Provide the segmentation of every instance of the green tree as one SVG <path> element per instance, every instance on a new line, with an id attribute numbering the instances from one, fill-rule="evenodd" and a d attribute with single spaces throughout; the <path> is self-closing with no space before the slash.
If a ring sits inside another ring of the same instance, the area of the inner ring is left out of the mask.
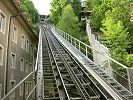
<path id="1" fill-rule="evenodd" d="M 101 4 L 102 2 L 102 0 L 88 0 L 84 1 L 86 2 L 86 9 L 87 7 L 90 11 L 91 10 L 96 6 Z"/>
<path id="2" fill-rule="evenodd" d="M 73 0 L 73 2 L 69 2 L 71 5 L 74 11 L 74 13 L 77 14 L 75 15 L 79 17 L 79 14 L 81 10 L 81 4 L 80 0 Z"/>
<path id="3" fill-rule="evenodd" d="M 34 22 L 34 24 L 38 22 L 38 13 L 32 1 L 30 0 L 20 0 L 21 4 L 20 8 L 21 6 L 21 9 L 22 12 L 27 12 L 32 22 L 33 24 Z"/>
<path id="4" fill-rule="evenodd" d="M 127 55 L 127 53 L 133 53 L 133 34 L 132 29 L 133 31 L 133 25 L 130 21 L 130 11 L 129 4 L 132 0 L 101 0 L 101 3 L 97 3 L 97 5 L 93 7 L 91 21 L 91 25 L 96 28 L 97 28 L 99 32 L 101 27 L 101 31 L 102 29 L 103 34 L 101 38 L 102 42 L 109 47 L 112 51 L 112 57 L 121 62 L 125 64 L 126 58 L 125 60 L 125 55 Z M 117 23 L 123 23 L 119 25 L 123 27 L 119 30 L 126 30 L 122 36 L 119 36 L 119 34 L 121 33 L 119 32 L 117 32 L 116 28 L 117 28 L 119 24 Z M 112 35 L 114 31 L 115 37 L 117 39 L 111 40 L 113 39 L 109 39 L 113 36 Z M 124 39 L 125 39 L 123 43 L 124 43 L 123 45 L 119 42 Z M 112 34 L 108 34 L 107 36 L 107 32 L 111 32 L 112 30 Z M 121 47 L 124 46 L 126 47 Z M 111 23 L 111 27 L 110 25 Z M 118 35 L 119 37 L 117 37 Z M 118 52 L 119 50 L 119 54 Z M 117 57 L 119 58 L 116 58 Z"/>
<path id="5" fill-rule="evenodd" d="M 103 3 L 94 7 L 92 11 L 91 21 L 91 25 L 95 28 L 99 30 L 100 30 L 100 29 L 102 25 L 101 21 L 105 18 L 105 13 L 112 8 L 110 6 L 108 3 L 103 2 Z"/>
<path id="6" fill-rule="evenodd" d="M 79 32 L 78 17 L 76 17 L 74 12 L 71 6 L 72 5 L 67 5 L 63 10 L 62 14 L 62 18 L 61 19 L 57 25 L 58 28 L 73 36 L 77 36 Z"/>
<path id="7" fill-rule="evenodd" d="M 104 33 L 103 38 L 106 39 L 106 43 L 105 41 L 104 43 L 107 47 L 111 49 L 111 56 L 116 60 L 125 64 L 126 60 L 125 57 L 126 59 L 127 54 L 126 50 L 128 47 L 129 42 L 127 40 L 127 29 L 125 29 L 123 23 L 120 21 L 116 21 L 111 17 L 107 17 L 102 21 L 103 27 L 102 29 L 101 27 L 101 31 Z"/>
<path id="8" fill-rule="evenodd" d="M 31 20 L 32 27 L 38 34 L 39 31 L 38 26 L 38 22 L 39 16 L 38 18 L 38 13 L 32 1 L 30 0 L 20 0 L 21 6 L 20 4 L 21 12 L 26 12 Z"/>
<path id="9" fill-rule="evenodd" d="M 51 11 L 50 16 L 51 20 L 54 24 L 55 25 L 58 23 L 60 18 L 61 18 L 62 14 L 62 10 L 68 3 L 68 1 L 66 0 L 52 0 L 51 5 L 52 9 L 51 7 L 50 13 Z"/>

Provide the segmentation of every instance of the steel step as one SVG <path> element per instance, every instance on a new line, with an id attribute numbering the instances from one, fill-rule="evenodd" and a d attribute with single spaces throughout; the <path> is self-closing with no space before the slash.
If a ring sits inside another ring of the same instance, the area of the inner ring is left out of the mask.
<path id="1" fill-rule="evenodd" d="M 51 98 L 44 97 L 43 100 L 60 100 L 60 97 L 49 97 Z"/>
<path id="2" fill-rule="evenodd" d="M 53 78 L 54 79 L 56 77 L 52 76 L 44 76 L 44 78 Z"/>
<path id="3" fill-rule="evenodd" d="M 76 74 L 77 77 L 82 77 L 84 75 L 82 74 Z M 64 77 L 69 77 L 71 75 L 67 74 L 69 75 L 61 75 Z"/>
<path id="4" fill-rule="evenodd" d="M 46 76 L 53 76 L 51 75 L 55 76 L 54 75 L 53 73 L 46 73 L 45 71 L 44 76 L 48 75 Z"/>
<path id="5" fill-rule="evenodd" d="M 66 84 L 65 83 L 66 87 L 72 87 L 76 85 L 72 84 Z M 88 87 L 89 84 L 90 86 L 90 83 L 85 83 L 81 85 L 85 86 L 83 87 Z"/>
<path id="6" fill-rule="evenodd" d="M 74 100 L 82 100 L 82 98 L 80 97 L 72 97 L 69 99 Z"/>

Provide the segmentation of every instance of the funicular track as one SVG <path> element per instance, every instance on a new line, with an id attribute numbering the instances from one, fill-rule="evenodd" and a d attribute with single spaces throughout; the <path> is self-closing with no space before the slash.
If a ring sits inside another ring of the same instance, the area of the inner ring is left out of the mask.
<path id="1" fill-rule="evenodd" d="M 80 64 L 72 57 L 70 53 L 63 48 L 63 47 L 56 39 L 51 33 L 51 31 L 47 29 L 48 28 L 42 26 L 43 30 L 44 30 L 43 39 L 43 60 L 44 78 L 44 100 L 106 100 L 108 99 L 113 100 L 113 99 L 109 94 L 104 92 L 100 90 L 96 84 L 90 77 L 82 68 Z"/>

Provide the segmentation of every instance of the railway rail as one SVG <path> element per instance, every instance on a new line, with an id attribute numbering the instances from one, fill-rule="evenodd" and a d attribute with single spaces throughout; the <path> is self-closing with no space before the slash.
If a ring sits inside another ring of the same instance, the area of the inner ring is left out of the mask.
<path id="1" fill-rule="evenodd" d="M 43 57 L 44 83 L 44 95 L 43 99 L 46 100 L 110 100 L 108 99 L 113 100 L 113 99 L 105 90 L 101 91 L 100 87 L 99 89 L 99 84 L 97 84 L 97 83 L 90 74 L 86 72 L 78 62 L 70 53 L 70 52 L 65 49 L 53 35 L 52 35 L 50 30 L 42 25 L 43 31 L 44 31 L 42 45 L 43 43 Z"/>

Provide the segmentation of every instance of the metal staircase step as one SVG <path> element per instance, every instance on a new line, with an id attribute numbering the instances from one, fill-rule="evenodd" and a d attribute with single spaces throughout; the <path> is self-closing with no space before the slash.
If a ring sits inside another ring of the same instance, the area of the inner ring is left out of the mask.
<path id="1" fill-rule="evenodd" d="M 112 80 L 108 80 L 106 81 L 112 85 L 112 86 L 118 84 L 114 81 Z"/>
<path id="2" fill-rule="evenodd" d="M 44 97 L 43 100 L 60 100 L 60 97 L 49 97 L 51 98 Z"/>
<path id="3" fill-rule="evenodd" d="M 53 70 L 51 69 L 52 70 L 47 69 L 49 70 L 42 70 L 45 72 L 51 72 L 52 74 Z"/>
<path id="4" fill-rule="evenodd" d="M 46 85 L 56 85 L 56 83 L 43 83 Z"/>
<path id="5" fill-rule="evenodd" d="M 94 70 L 99 70 L 101 68 L 97 67 L 93 67 Z"/>
<path id="6" fill-rule="evenodd" d="M 48 69 L 48 71 L 53 69 L 50 67 L 45 68 L 47 67 L 43 67 L 43 71 L 47 71 Z"/>
<path id="7" fill-rule="evenodd" d="M 110 77 L 102 77 L 107 80 L 113 79 Z"/>
<path id="8" fill-rule="evenodd" d="M 72 97 L 69 99 L 74 100 L 82 100 L 82 98 L 80 97 Z"/>
<path id="9" fill-rule="evenodd" d="M 121 88 L 123 86 L 117 85 L 111 85 L 115 88 Z"/>
<path id="10" fill-rule="evenodd" d="M 41 65 L 49 67 L 51 66 L 51 63 L 44 63 Z"/>
<path id="11" fill-rule="evenodd" d="M 92 66 L 95 65 L 95 64 L 91 62 L 89 63 L 88 61 L 88 64 Z"/>
<path id="12" fill-rule="evenodd" d="M 50 81 L 51 80 L 51 81 L 54 80 L 55 81 L 52 77 L 52 80 L 51 78 L 47 79 L 44 78 L 44 80 Z"/>
<path id="13" fill-rule="evenodd" d="M 45 80 L 44 78 L 45 83 L 55 83 L 55 80 Z"/>
<path id="14" fill-rule="evenodd" d="M 99 100 L 100 98 L 100 96 L 91 96 L 90 99 L 93 100 Z"/>
<path id="15" fill-rule="evenodd" d="M 82 74 L 76 74 L 77 77 L 82 77 L 84 75 Z M 71 75 L 67 74 L 69 75 L 61 75 L 64 77 L 69 77 Z"/>
<path id="16" fill-rule="evenodd" d="M 43 60 L 46 61 L 50 61 L 50 58 L 43 57 Z"/>
<path id="17" fill-rule="evenodd" d="M 127 90 L 119 89 L 117 89 L 117 91 L 123 93 L 127 92 Z"/>
<path id="18" fill-rule="evenodd" d="M 53 73 L 46 73 L 45 71 L 44 76 L 48 75 L 46 76 L 53 76 L 51 75 L 55 76 L 54 75 Z"/>
<path id="19" fill-rule="evenodd" d="M 48 89 L 53 90 L 58 90 L 58 88 L 56 87 L 45 87 L 44 85 L 44 89 L 47 90 L 47 89 L 50 90 Z"/>
<path id="20" fill-rule="evenodd" d="M 122 96 L 129 99 L 133 100 L 133 95 L 129 94 L 123 94 Z"/>
<path id="21" fill-rule="evenodd" d="M 54 79 L 56 77 L 52 76 L 44 76 L 44 78 L 53 78 Z"/>
<path id="22" fill-rule="evenodd" d="M 65 83 L 66 87 L 72 87 L 76 85 L 72 84 L 66 84 Z M 90 86 L 90 83 L 85 83 L 81 85 L 85 86 L 83 87 L 88 87 L 89 84 Z"/>
<path id="23" fill-rule="evenodd" d="M 61 61 L 57 61 L 57 64 L 62 65 L 64 63 Z"/>
<path id="24" fill-rule="evenodd" d="M 55 95 L 60 93 L 53 91 L 49 92 L 52 94 L 56 94 Z M 44 92 L 44 94 L 48 94 L 48 92 Z"/>
<path id="25" fill-rule="evenodd" d="M 109 78 L 110 76 L 106 74 L 102 75 L 99 75 L 105 78 Z"/>

